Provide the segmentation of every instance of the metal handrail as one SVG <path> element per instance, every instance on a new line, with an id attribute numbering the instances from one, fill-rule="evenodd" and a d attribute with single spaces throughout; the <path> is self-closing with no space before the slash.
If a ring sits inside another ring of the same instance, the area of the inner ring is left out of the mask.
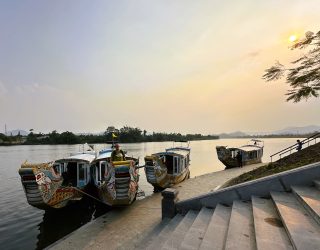
<path id="1" fill-rule="evenodd" d="M 289 150 L 291 155 L 291 151 L 297 147 L 298 145 L 298 143 L 296 143 L 276 153 L 271 155 L 270 157 L 271 159 L 271 163 L 272 161 L 272 157 L 276 155 L 279 155 L 281 160 L 281 156 L 284 154 L 289 152 Z M 320 133 L 316 133 L 311 136 L 301 141 L 302 145 L 308 143 L 308 147 L 311 141 L 315 140 L 315 144 L 316 143 L 316 139 L 319 138 L 320 138 Z"/>

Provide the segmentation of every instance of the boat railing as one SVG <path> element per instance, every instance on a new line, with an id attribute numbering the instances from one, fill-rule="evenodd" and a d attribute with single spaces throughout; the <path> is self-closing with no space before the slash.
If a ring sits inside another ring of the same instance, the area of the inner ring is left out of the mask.
<path id="1" fill-rule="evenodd" d="M 271 162 L 273 161 L 273 157 L 279 156 L 279 160 L 280 159 L 284 156 L 282 155 L 289 155 L 293 152 L 292 151 L 297 149 L 298 143 L 296 143 L 292 145 L 284 149 L 283 149 L 278 152 L 271 155 L 270 154 Z M 311 145 L 313 145 L 317 143 L 317 139 L 320 138 L 320 132 L 318 132 L 301 141 L 302 145 L 306 145 L 307 147 Z"/>

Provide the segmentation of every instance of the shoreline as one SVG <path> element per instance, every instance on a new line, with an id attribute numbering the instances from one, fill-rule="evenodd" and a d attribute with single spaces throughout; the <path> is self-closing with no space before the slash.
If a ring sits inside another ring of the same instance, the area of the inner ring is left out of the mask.
<path id="1" fill-rule="evenodd" d="M 269 136 L 254 136 L 236 137 L 208 138 L 198 139 L 188 140 L 189 142 L 196 141 L 204 141 L 217 140 L 248 139 L 260 138 L 263 139 L 296 139 L 307 138 L 307 135 L 287 135 L 283 136 L 279 135 L 271 135 Z M 80 143 L 82 142 L 72 143 L 36 143 L 14 142 L 10 143 L 6 142 L 2 142 L 0 143 L 0 147 L 13 146 L 29 146 L 50 145 L 54 146 L 61 145 L 82 145 L 86 143 L 91 144 L 105 144 L 110 145 L 113 143 L 98 141 L 100 142 L 86 142 Z M 155 140 L 151 141 L 141 141 L 131 142 L 133 141 L 127 142 L 120 142 L 118 143 L 125 144 L 143 143 L 160 142 L 174 142 L 171 140 Z"/>

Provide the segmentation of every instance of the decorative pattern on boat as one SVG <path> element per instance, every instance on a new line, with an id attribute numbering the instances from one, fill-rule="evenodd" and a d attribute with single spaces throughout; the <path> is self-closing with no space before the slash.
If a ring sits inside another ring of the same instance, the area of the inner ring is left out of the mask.
<path id="1" fill-rule="evenodd" d="M 135 197 L 138 190 L 138 184 L 139 178 L 138 169 L 135 168 L 134 161 L 131 160 L 130 163 L 130 167 L 129 171 L 130 175 L 130 181 L 128 193 L 129 199 L 132 201 Z"/>
<path id="2" fill-rule="evenodd" d="M 132 160 L 127 160 L 129 161 L 115 162 L 114 161 L 114 165 L 110 164 L 110 163 L 106 165 L 105 176 L 104 174 L 105 179 L 104 180 L 99 187 L 99 195 L 103 201 L 107 204 L 111 206 L 116 205 L 128 205 L 132 203 L 136 196 L 137 191 L 138 187 L 139 176 L 138 171 L 135 167 L 135 162 Z"/>
<path id="3" fill-rule="evenodd" d="M 155 167 L 154 165 L 155 174 L 158 180 L 161 180 L 164 176 L 165 175 L 167 174 L 167 169 L 165 165 L 161 159 L 157 156 L 154 156 L 154 160 L 156 161 Z"/>
<path id="4" fill-rule="evenodd" d="M 147 168 L 152 168 L 153 170 L 153 174 L 157 181 L 161 181 L 161 179 L 163 179 L 167 173 L 167 169 L 165 165 L 160 157 L 156 155 L 151 155 L 153 156 L 149 156 L 145 157 L 145 160 L 152 161 L 153 161 L 153 166 L 147 166 Z M 152 174 L 151 172 L 150 174 Z"/>
<path id="5" fill-rule="evenodd" d="M 77 199 L 81 196 L 77 190 L 72 187 L 65 187 L 61 186 L 63 182 L 63 178 L 57 173 L 55 171 L 53 167 L 53 162 L 46 163 L 32 164 L 26 162 L 21 165 L 19 172 L 20 176 L 21 174 L 22 182 L 29 204 L 39 208 L 43 208 L 50 207 L 57 208 L 64 207 L 70 199 Z M 28 177 L 27 179 L 24 177 Z"/>
<path id="6" fill-rule="evenodd" d="M 186 169 L 178 175 L 176 175 L 168 174 L 167 168 L 165 164 L 162 160 L 162 158 L 157 155 L 150 155 L 152 156 L 147 156 L 145 157 L 145 161 L 153 162 L 153 165 L 145 166 L 145 171 L 147 179 L 147 181 L 151 184 L 156 187 L 165 188 L 169 187 L 172 184 L 176 184 L 181 182 L 186 179 L 189 175 L 189 169 Z"/>
<path id="7" fill-rule="evenodd" d="M 107 164 L 107 166 L 106 170 L 108 174 L 107 175 L 106 181 L 106 185 L 102 186 L 106 189 L 104 191 L 108 192 L 112 199 L 116 199 L 116 195 L 115 178 L 115 171 L 114 167 L 110 164 Z"/>
<path id="8" fill-rule="evenodd" d="M 37 185 L 38 183 L 39 189 L 40 191 L 44 202 L 47 203 L 51 199 L 62 182 L 61 178 L 58 177 L 54 178 L 52 172 L 48 170 L 42 170 L 44 171 L 39 171 L 39 172 L 35 174 Z"/>

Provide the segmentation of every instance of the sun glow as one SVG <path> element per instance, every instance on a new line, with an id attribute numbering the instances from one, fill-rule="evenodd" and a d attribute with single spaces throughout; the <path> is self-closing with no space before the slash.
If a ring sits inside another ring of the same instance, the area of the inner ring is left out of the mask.
<path id="1" fill-rule="evenodd" d="M 297 40 L 297 36 L 295 35 L 291 35 L 289 38 L 290 43 L 291 42 L 295 42 Z"/>

